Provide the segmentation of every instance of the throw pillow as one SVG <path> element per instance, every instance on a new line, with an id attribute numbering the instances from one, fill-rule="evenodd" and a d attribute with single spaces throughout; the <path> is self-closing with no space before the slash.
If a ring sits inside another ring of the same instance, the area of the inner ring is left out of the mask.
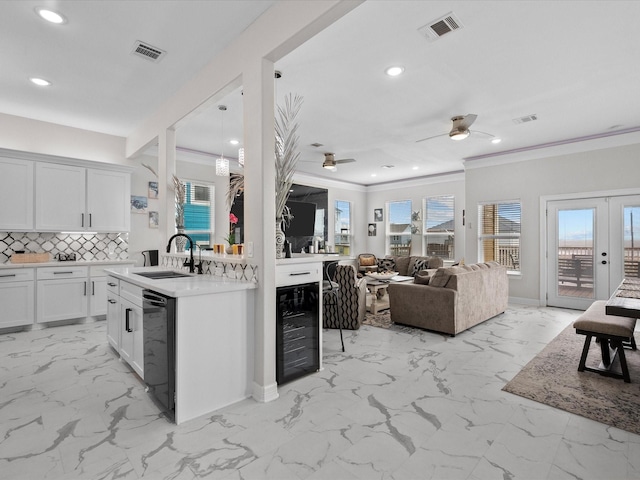
<path id="1" fill-rule="evenodd" d="M 430 282 L 431 277 L 430 276 L 427 272 L 421 272 L 417 274 L 416 274 L 414 278 L 414 282 L 415 284 L 428 285 Z"/>
<path id="2" fill-rule="evenodd" d="M 378 267 L 379 271 L 385 272 L 386 271 L 396 271 L 396 264 L 394 259 L 386 257 L 382 259 L 378 259 Z"/>
<path id="3" fill-rule="evenodd" d="M 445 287 L 449 279 L 449 273 L 447 268 L 441 267 L 436 272 L 430 280 L 429 284 L 434 287 Z"/>
<path id="4" fill-rule="evenodd" d="M 373 266 L 376 264 L 376 260 L 375 256 L 363 256 L 359 258 L 359 262 L 360 266 Z"/>
<path id="5" fill-rule="evenodd" d="M 428 259 L 416 259 L 413 266 L 413 270 L 410 275 L 415 277 L 420 271 L 425 270 L 428 268 L 428 263 L 429 263 Z"/>

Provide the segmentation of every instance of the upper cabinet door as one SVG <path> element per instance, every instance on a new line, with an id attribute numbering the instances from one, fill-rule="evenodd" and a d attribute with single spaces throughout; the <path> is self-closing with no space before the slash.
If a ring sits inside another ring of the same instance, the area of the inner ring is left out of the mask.
<path id="1" fill-rule="evenodd" d="M 0 231 L 26 231 L 33 230 L 34 224 L 34 161 L 6 158 L 2 157 L 0 163 Z"/>
<path id="2" fill-rule="evenodd" d="M 36 208 L 36 223 L 35 228 L 39 231 L 81 231 L 87 229 L 88 221 L 85 208 L 86 204 L 86 184 L 85 180 L 86 168 L 80 167 L 48 163 L 36 163 Z"/>
<path id="3" fill-rule="evenodd" d="M 89 230 L 101 232 L 128 232 L 130 228 L 130 174 L 121 172 L 95 169 L 87 169 L 87 213 L 88 217 L 86 225 Z"/>

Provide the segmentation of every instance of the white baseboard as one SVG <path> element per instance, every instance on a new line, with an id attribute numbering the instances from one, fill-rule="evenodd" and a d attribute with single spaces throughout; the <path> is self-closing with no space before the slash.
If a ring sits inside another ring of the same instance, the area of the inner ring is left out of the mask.
<path id="1" fill-rule="evenodd" d="M 253 382 L 253 392 L 252 397 L 258 402 L 264 403 L 272 401 L 278 398 L 279 396 L 276 383 L 270 384 L 272 385 L 262 386 L 254 382 Z"/>
<path id="2" fill-rule="evenodd" d="M 526 298 L 520 297 L 511 297 L 511 295 L 508 299 L 508 303 L 531 306 L 545 306 L 537 299 Z"/>

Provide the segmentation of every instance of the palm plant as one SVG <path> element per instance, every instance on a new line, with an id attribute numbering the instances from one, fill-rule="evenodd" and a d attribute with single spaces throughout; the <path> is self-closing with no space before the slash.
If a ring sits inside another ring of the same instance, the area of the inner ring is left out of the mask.
<path id="1" fill-rule="evenodd" d="M 278 105 L 275 123 L 275 163 L 276 219 L 288 220 L 289 214 L 286 204 L 293 181 L 293 176 L 300 154 L 298 150 L 298 116 L 303 102 L 302 97 L 289 94 L 285 98 L 284 107 Z"/>

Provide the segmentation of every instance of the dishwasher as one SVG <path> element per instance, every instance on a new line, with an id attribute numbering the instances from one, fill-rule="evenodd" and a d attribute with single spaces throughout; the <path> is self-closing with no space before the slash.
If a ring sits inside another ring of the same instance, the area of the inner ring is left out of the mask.
<path id="1" fill-rule="evenodd" d="M 148 391 L 156 403 L 171 420 L 175 422 L 175 299 L 150 290 L 144 289 L 143 294 L 143 334 L 144 356 L 144 379 Z"/>

